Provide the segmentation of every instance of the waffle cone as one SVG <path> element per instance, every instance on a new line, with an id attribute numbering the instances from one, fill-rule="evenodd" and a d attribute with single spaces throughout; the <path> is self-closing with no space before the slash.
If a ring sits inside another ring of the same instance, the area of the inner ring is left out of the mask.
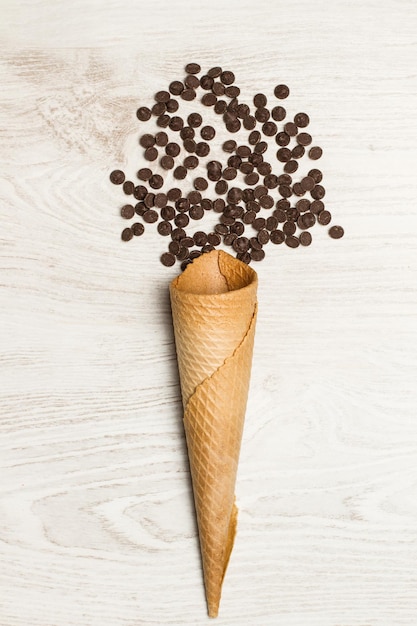
<path id="1" fill-rule="evenodd" d="M 184 423 L 192 480 L 209 617 L 217 617 L 222 584 L 233 545 L 237 521 L 234 491 L 249 386 L 257 308 L 257 275 L 251 268 L 224 252 L 216 250 L 203 255 L 190 264 L 182 274 L 171 282 L 170 291 L 175 338 L 184 410 Z"/>

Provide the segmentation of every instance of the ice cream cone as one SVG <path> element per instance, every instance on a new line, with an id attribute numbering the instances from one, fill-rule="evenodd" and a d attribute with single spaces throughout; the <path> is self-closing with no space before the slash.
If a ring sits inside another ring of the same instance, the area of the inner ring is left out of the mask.
<path id="1" fill-rule="evenodd" d="M 184 410 L 184 422 L 195 503 L 209 616 L 217 617 L 222 585 L 234 541 L 237 519 L 234 491 L 249 386 L 257 308 L 257 274 L 252 268 L 222 251 L 214 250 L 196 259 L 170 284 L 170 292 L 176 347 Z"/>

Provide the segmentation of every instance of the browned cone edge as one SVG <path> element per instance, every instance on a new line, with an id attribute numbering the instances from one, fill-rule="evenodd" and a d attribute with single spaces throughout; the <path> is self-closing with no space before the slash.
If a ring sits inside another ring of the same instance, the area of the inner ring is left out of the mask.
<path id="1" fill-rule="evenodd" d="M 192 479 L 209 617 L 217 617 L 222 585 L 235 537 L 237 518 L 234 491 L 249 386 L 257 308 L 257 274 L 251 267 L 222 251 L 214 250 L 198 258 L 179 276 L 171 282 L 170 291 L 177 355 L 184 410 L 184 424 Z"/>

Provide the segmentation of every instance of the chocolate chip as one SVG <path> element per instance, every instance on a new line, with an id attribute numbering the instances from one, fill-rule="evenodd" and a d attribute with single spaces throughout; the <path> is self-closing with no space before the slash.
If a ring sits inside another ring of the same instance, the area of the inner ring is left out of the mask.
<path id="1" fill-rule="evenodd" d="M 234 224 L 230 225 L 230 229 L 231 233 L 238 235 L 236 236 L 241 236 L 243 233 L 245 229 L 245 227 L 243 223 L 239 221 L 236 221 Z"/>
<path id="2" fill-rule="evenodd" d="M 311 144 L 312 140 L 311 134 L 304 132 L 300 133 L 296 136 L 296 139 L 299 145 L 303 146 L 307 146 Z"/>
<path id="3" fill-rule="evenodd" d="M 275 135 L 276 135 L 277 131 L 278 131 L 277 127 L 275 123 L 271 121 L 264 123 L 262 127 L 262 132 L 267 136 L 271 137 Z"/>
<path id="4" fill-rule="evenodd" d="M 143 200 L 148 192 L 146 187 L 142 185 L 139 185 L 135 187 L 134 192 L 133 194 L 135 198 L 139 200 Z"/>
<path id="5" fill-rule="evenodd" d="M 282 229 L 285 235 L 293 235 L 296 231 L 296 225 L 294 221 L 286 221 L 283 225 Z"/>
<path id="6" fill-rule="evenodd" d="M 172 81 L 169 86 L 169 90 L 172 95 L 180 95 L 184 89 L 184 86 L 182 82 L 178 81 Z"/>
<path id="7" fill-rule="evenodd" d="M 121 239 L 124 241 L 128 241 L 132 239 L 133 235 L 131 228 L 126 228 L 122 231 L 121 235 Z"/>
<path id="8" fill-rule="evenodd" d="M 174 202 L 178 201 L 181 197 L 182 193 L 180 189 L 178 188 L 170 188 L 172 189 L 168 190 L 167 195 L 169 201 Z"/>
<path id="9" fill-rule="evenodd" d="M 265 245 L 269 242 L 270 238 L 270 234 L 266 228 L 262 228 L 264 229 L 259 230 L 257 238 L 260 244 Z"/>
<path id="10" fill-rule="evenodd" d="M 222 68 L 217 66 L 212 68 L 206 73 L 211 77 L 216 78 L 220 76 L 222 72 Z"/>
<path id="11" fill-rule="evenodd" d="M 260 175 L 265 176 L 269 175 L 272 171 L 272 167 L 270 163 L 264 161 L 257 166 L 257 170 Z"/>
<path id="12" fill-rule="evenodd" d="M 245 184 L 253 186 L 257 184 L 259 180 L 259 175 L 255 172 L 251 173 L 246 175 L 244 180 Z"/>
<path id="13" fill-rule="evenodd" d="M 271 113 L 272 117 L 275 121 L 282 121 L 285 119 L 286 115 L 286 111 L 284 107 L 280 106 L 277 106 L 272 109 Z"/>
<path id="14" fill-rule="evenodd" d="M 217 224 L 214 229 L 216 233 L 223 236 L 229 233 L 229 227 L 223 224 Z"/>
<path id="15" fill-rule="evenodd" d="M 183 146 L 186 151 L 190 153 L 194 153 L 196 149 L 196 142 L 192 139 L 187 139 L 183 141 Z"/>
<path id="16" fill-rule="evenodd" d="M 200 86 L 205 90 L 210 90 L 212 87 L 213 86 L 214 80 L 211 76 L 207 75 L 203 75 L 200 79 Z"/>
<path id="17" fill-rule="evenodd" d="M 234 133 L 238 132 L 240 130 L 241 126 L 241 122 L 236 118 L 226 123 L 226 128 L 229 132 Z"/>
<path id="18" fill-rule="evenodd" d="M 198 166 L 199 162 L 198 158 L 195 156 L 189 156 L 185 158 L 183 162 L 184 167 L 188 169 L 194 169 Z"/>
<path id="19" fill-rule="evenodd" d="M 154 202 L 154 206 L 162 209 L 167 203 L 167 195 L 164 193 L 157 193 L 155 196 Z"/>
<path id="20" fill-rule="evenodd" d="M 268 147 L 268 144 L 265 142 L 260 141 L 262 142 L 257 143 L 254 148 L 254 152 L 257 154 L 261 154 L 265 153 Z"/>
<path id="21" fill-rule="evenodd" d="M 173 116 L 170 121 L 169 123 L 169 127 L 174 131 L 180 131 L 183 127 L 184 126 L 184 122 L 182 118 L 178 116 Z"/>
<path id="22" fill-rule="evenodd" d="M 135 210 L 133 206 L 128 204 L 123 206 L 120 211 L 121 216 L 125 219 L 130 219 L 134 216 L 135 212 Z"/>
<path id="23" fill-rule="evenodd" d="M 250 130 L 254 129 L 256 125 L 256 119 L 254 116 L 250 115 L 247 116 L 243 118 L 243 125 L 245 129 Z"/>
<path id="24" fill-rule="evenodd" d="M 278 223 L 284 223 L 286 220 L 286 214 L 284 210 L 279 208 L 274 210 L 273 215 L 278 221 Z"/>
<path id="25" fill-rule="evenodd" d="M 166 104 L 162 102 L 156 102 L 158 103 L 154 104 L 151 110 L 153 115 L 156 116 L 162 116 L 166 111 Z"/>
<path id="26" fill-rule="evenodd" d="M 295 195 L 299 196 L 303 196 L 305 192 L 301 184 L 302 183 L 297 182 L 292 186 L 292 190 Z"/>
<path id="27" fill-rule="evenodd" d="M 301 112 L 296 114 L 294 118 L 294 122 L 299 128 L 303 128 L 309 125 L 309 116 L 305 113 Z"/>
<path id="28" fill-rule="evenodd" d="M 322 155 L 323 152 L 321 148 L 317 146 L 310 148 L 308 155 L 310 159 L 315 160 L 319 159 Z"/>
<path id="29" fill-rule="evenodd" d="M 317 214 L 324 210 L 324 203 L 320 200 L 313 200 L 310 205 L 309 209 L 312 213 Z"/>
<path id="30" fill-rule="evenodd" d="M 246 252 L 249 248 L 250 243 L 248 238 L 246 237 L 237 237 L 233 242 L 232 246 L 236 252 L 241 253 Z"/>
<path id="31" fill-rule="evenodd" d="M 187 247 L 181 245 L 180 248 L 179 252 L 177 253 L 176 258 L 181 261 L 189 258 L 189 251 Z"/>
<path id="32" fill-rule="evenodd" d="M 310 232 L 304 231 L 299 236 L 299 240 L 300 244 L 304 246 L 308 246 L 310 245 L 312 241 L 312 237 Z"/>
<path id="33" fill-rule="evenodd" d="M 141 236 L 144 232 L 145 229 L 143 224 L 136 222 L 131 227 L 132 232 L 134 236 Z"/>
<path id="34" fill-rule="evenodd" d="M 185 67 L 185 71 L 189 74 L 198 74 L 201 70 L 201 68 L 199 64 L 197 63 L 188 63 Z"/>
<path id="35" fill-rule="evenodd" d="M 123 184 L 123 192 L 127 195 L 132 195 L 134 191 L 135 187 L 134 183 L 130 181 L 125 181 Z"/>
<path id="36" fill-rule="evenodd" d="M 237 145 L 236 141 L 232 140 L 228 140 L 224 142 L 222 147 L 224 151 L 230 153 L 234 152 L 237 146 Z"/>
<path id="37" fill-rule="evenodd" d="M 161 158 L 160 163 L 163 169 L 168 170 L 173 168 L 174 166 L 174 160 L 171 156 L 165 155 Z"/>
<path id="38" fill-rule="evenodd" d="M 198 113 L 192 113 L 188 116 L 187 121 L 190 127 L 194 128 L 199 127 L 202 123 L 202 116 Z"/>
<path id="39" fill-rule="evenodd" d="M 215 103 L 214 108 L 214 110 L 216 114 L 224 114 L 227 109 L 227 105 L 225 101 L 223 100 L 219 100 Z"/>
<path id="40" fill-rule="evenodd" d="M 292 151 L 287 148 L 280 148 L 277 152 L 276 154 L 277 158 L 280 162 L 285 162 L 290 160 L 291 158 L 291 152 Z"/>
<path id="41" fill-rule="evenodd" d="M 176 228 L 172 230 L 171 235 L 172 240 L 180 242 L 186 235 L 184 229 L 180 228 Z"/>
<path id="42" fill-rule="evenodd" d="M 146 181 L 150 179 L 152 175 L 152 170 L 148 168 L 141 168 L 137 173 L 137 177 L 141 180 Z"/>
<path id="43" fill-rule="evenodd" d="M 151 193 L 147 193 L 144 199 L 144 203 L 147 208 L 151 208 L 154 206 L 155 194 Z"/>
<path id="44" fill-rule="evenodd" d="M 151 147 L 155 145 L 156 141 L 154 136 L 148 133 L 141 136 L 139 142 L 142 147 L 145 148 Z"/>
<path id="45" fill-rule="evenodd" d="M 223 172 L 222 175 L 225 180 L 233 180 L 237 175 L 237 169 L 232 167 L 226 167 Z"/>
<path id="46" fill-rule="evenodd" d="M 231 85 L 235 80 L 235 75 L 230 71 L 223 71 L 220 76 L 220 78 L 221 82 L 225 85 Z"/>
<path id="47" fill-rule="evenodd" d="M 278 185 L 278 177 L 274 174 L 269 174 L 265 175 L 264 180 L 264 185 L 269 189 L 273 189 L 277 187 Z"/>
<path id="48" fill-rule="evenodd" d="M 297 161 L 293 160 L 289 160 L 291 161 L 286 162 L 284 166 L 284 170 L 285 172 L 291 174 L 298 170 L 298 165 Z"/>
<path id="49" fill-rule="evenodd" d="M 184 82 L 186 86 L 187 87 L 191 89 L 197 89 L 200 85 L 200 81 L 196 76 L 192 75 L 187 75 L 184 81 Z"/>
<path id="50" fill-rule="evenodd" d="M 238 204 L 242 199 L 242 191 L 240 188 L 234 187 L 229 190 L 227 197 L 228 202 L 231 204 Z"/>
<path id="51" fill-rule="evenodd" d="M 194 188 L 199 191 L 203 191 L 207 189 L 208 185 L 208 183 L 206 179 L 202 177 L 197 177 L 194 181 Z"/>
<path id="52" fill-rule="evenodd" d="M 151 117 L 151 110 L 147 107 L 143 106 L 138 109 L 136 113 L 137 117 L 140 121 L 148 121 Z"/>
<path id="53" fill-rule="evenodd" d="M 259 204 L 260 204 L 262 208 L 269 209 L 273 207 L 274 206 L 274 202 L 273 198 L 270 195 L 267 194 L 263 195 L 259 198 Z"/>
<path id="54" fill-rule="evenodd" d="M 298 129 L 296 125 L 292 122 L 287 122 L 284 126 L 284 130 L 290 137 L 294 137 L 297 135 L 298 131 Z"/>
<path id="55" fill-rule="evenodd" d="M 326 225 L 330 223 L 331 219 L 331 213 L 325 209 L 318 214 L 317 221 L 322 225 Z"/>
<path id="56" fill-rule="evenodd" d="M 151 161 L 153 161 L 157 159 L 158 155 L 158 150 L 154 147 L 153 146 L 146 149 L 144 155 L 146 160 Z"/>
<path id="57" fill-rule="evenodd" d="M 172 231 L 172 226 L 170 222 L 168 221 L 162 221 L 158 223 L 157 228 L 158 233 L 162 236 L 168 236 Z"/>
<path id="58" fill-rule="evenodd" d="M 164 182 L 162 176 L 158 175 L 159 174 L 154 174 L 149 180 L 149 185 L 154 189 L 158 189 L 162 187 Z"/>
<path id="59" fill-rule="evenodd" d="M 305 153 L 305 148 L 301 145 L 296 145 L 292 150 L 292 157 L 295 159 L 301 158 Z"/>
<path id="60" fill-rule="evenodd" d="M 160 259 L 162 264 L 167 267 L 172 266 L 175 264 L 175 257 L 172 253 L 168 252 L 166 252 L 162 254 Z"/>
<path id="61" fill-rule="evenodd" d="M 310 193 L 312 198 L 316 200 L 321 200 L 325 195 L 325 190 L 323 186 L 319 184 L 316 184 Z"/>
<path id="62" fill-rule="evenodd" d="M 264 108 L 258 108 L 255 112 L 255 117 L 260 123 L 264 123 L 268 121 L 270 117 L 270 113 L 268 109 Z"/>
<path id="63" fill-rule="evenodd" d="M 338 239 L 344 236 L 344 229 L 340 226 L 334 225 L 328 231 L 331 238 Z"/>
<path id="64" fill-rule="evenodd" d="M 180 151 L 180 147 L 177 143 L 171 142 L 166 145 L 165 150 L 166 154 L 169 156 L 175 157 L 179 155 Z"/>
<path id="65" fill-rule="evenodd" d="M 301 186 L 304 191 L 310 191 L 314 188 L 315 184 L 314 180 L 312 177 L 306 176 L 308 177 L 304 177 L 300 182 Z"/>
<path id="66" fill-rule="evenodd" d="M 196 220 L 202 219 L 204 215 L 204 211 L 203 207 L 199 205 L 196 205 L 191 207 L 189 211 L 189 215 L 191 219 Z"/>
<path id="67" fill-rule="evenodd" d="M 182 180 L 182 179 L 186 178 L 187 174 L 187 170 L 186 168 L 182 166 L 178 166 L 174 171 L 173 173 L 174 177 L 178 180 Z"/>
<path id="68" fill-rule="evenodd" d="M 201 142 L 197 143 L 195 151 L 196 151 L 197 156 L 202 157 L 204 157 L 208 155 L 210 151 L 210 148 L 208 144 L 204 142 Z"/>
<path id="69" fill-rule="evenodd" d="M 203 140 L 210 140 L 214 138 L 216 133 L 215 129 L 211 126 L 205 126 L 201 129 L 200 134 Z"/>
<path id="70" fill-rule="evenodd" d="M 244 163 L 243 161 L 239 167 L 239 170 L 245 175 L 250 174 L 254 171 L 254 167 L 252 163 L 245 161 Z"/>
<path id="71" fill-rule="evenodd" d="M 284 99 L 288 97 L 290 92 L 289 87 L 283 84 L 280 84 L 275 87 L 274 92 L 275 97 L 279 99 Z"/>
<path id="72" fill-rule="evenodd" d="M 248 138 L 249 144 L 254 145 L 256 145 L 261 139 L 261 133 L 258 131 L 255 130 L 251 132 Z"/>
<path id="73" fill-rule="evenodd" d="M 270 241 L 275 244 L 280 244 L 284 242 L 285 240 L 285 235 L 282 230 L 276 229 L 278 230 L 273 230 L 270 235 Z"/>
<path id="74" fill-rule="evenodd" d="M 193 238 L 195 245 L 200 246 L 204 246 L 207 242 L 207 236 L 205 232 L 201 231 L 196 231 L 198 232 L 194 233 Z"/>
<path id="75" fill-rule="evenodd" d="M 192 139 L 195 137 L 195 133 L 194 129 L 189 126 L 185 126 L 187 127 L 183 127 L 180 132 L 180 136 L 183 140 Z"/>
<path id="76" fill-rule="evenodd" d="M 166 221 L 170 221 L 174 219 L 175 215 L 175 210 L 172 206 L 166 205 L 168 206 L 163 207 L 161 211 L 161 217 Z"/>
<path id="77" fill-rule="evenodd" d="M 211 107 L 215 105 L 217 101 L 217 100 L 216 96 L 212 93 L 205 93 L 203 97 L 201 99 L 202 104 L 204 104 L 204 106 Z"/>
<path id="78" fill-rule="evenodd" d="M 250 256 L 252 260 L 256 261 L 260 261 L 264 259 L 265 255 L 265 253 L 263 249 L 258 250 L 256 249 L 252 249 L 250 252 Z"/>
<path id="79" fill-rule="evenodd" d="M 242 163 L 242 158 L 237 155 L 236 154 L 229 157 L 227 162 L 229 167 L 232 167 L 236 169 L 239 169 Z"/>
<path id="80" fill-rule="evenodd" d="M 288 235 L 290 236 L 286 236 L 285 241 L 286 245 L 291 248 L 297 248 L 300 244 L 298 237 L 297 237 L 293 235 Z"/>
<path id="81" fill-rule="evenodd" d="M 185 228 L 190 223 L 190 219 L 186 213 L 177 213 L 179 214 L 175 216 L 174 221 L 175 226 L 178 226 L 178 228 Z"/>
<path id="82" fill-rule="evenodd" d="M 312 169 L 308 172 L 308 176 L 310 176 L 314 179 L 315 183 L 320 183 L 323 177 L 322 172 L 318 169 Z"/>
<path id="83" fill-rule="evenodd" d="M 188 248 L 192 247 L 194 245 L 194 241 L 192 237 L 187 237 L 187 236 L 183 238 L 182 237 L 180 244 L 181 242 L 181 246 Z"/>
<path id="84" fill-rule="evenodd" d="M 166 128 L 169 124 L 170 120 L 170 116 L 168 115 L 162 115 L 157 118 L 157 125 L 160 127 Z"/>
<path id="85" fill-rule="evenodd" d="M 267 99 L 265 95 L 261 93 L 259 93 L 254 96 L 253 101 L 255 107 L 258 108 L 262 108 L 266 107 L 267 101 Z"/>
<path id="86" fill-rule="evenodd" d="M 288 145 L 290 142 L 290 136 L 285 132 L 281 132 L 276 135 L 275 140 L 278 145 L 283 147 Z"/>
<path id="87" fill-rule="evenodd" d="M 196 93 L 194 89 L 186 88 L 185 90 L 181 92 L 181 98 L 186 101 L 190 101 L 192 100 L 196 97 Z"/>
<path id="88" fill-rule="evenodd" d="M 220 82 L 214 82 L 212 87 L 212 91 L 215 96 L 223 96 L 225 93 L 225 86 Z"/>
<path id="89" fill-rule="evenodd" d="M 221 180 L 217 182 L 215 186 L 215 190 L 216 194 L 221 195 L 225 194 L 227 192 L 228 188 L 227 182 L 223 180 Z"/>
<path id="90" fill-rule="evenodd" d="M 143 220 L 147 223 L 153 223 L 157 221 L 158 219 L 158 213 L 153 209 L 148 209 L 143 215 Z"/>

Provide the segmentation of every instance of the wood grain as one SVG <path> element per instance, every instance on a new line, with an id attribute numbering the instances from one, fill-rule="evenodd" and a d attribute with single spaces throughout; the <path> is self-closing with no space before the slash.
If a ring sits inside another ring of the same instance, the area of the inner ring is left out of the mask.
<path id="1" fill-rule="evenodd" d="M 207 623 L 202 578 L 184 438 L 167 285 L 178 270 L 159 265 L 166 241 L 151 235 L 125 245 L 121 243 L 120 190 L 109 184 L 108 173 L 119 165 L 133 175 L 139 164 L 137 108 L 183 72 L 184 63 L 197 59 L 205 69 L 217 63 L 234 70 L 245 101 L 283 81 L 291 85 L 288 113 L 306 109 L 311 118 L 311 133 L 324 149 L 326 198 L 336 222 L 345 226 L 346 238 L 333 242 L 324 229 L 313 229 L 313 246 L 300 250 L 268 246 L 266 259 L 259 265 L 260 303 L 251 388 L 238 480 L 239 531 L 224 587 L 219 624 L 246 626 L 412 626 L 417 623 L 417 459 L 416 383 L 417 365 L 416 70 L 417 5 L 410 1 L 267 2 L 149 3 L 3 0 L 1 27 L 0 339 L 0 626 L 82 626 L 197 625 Z"/>

